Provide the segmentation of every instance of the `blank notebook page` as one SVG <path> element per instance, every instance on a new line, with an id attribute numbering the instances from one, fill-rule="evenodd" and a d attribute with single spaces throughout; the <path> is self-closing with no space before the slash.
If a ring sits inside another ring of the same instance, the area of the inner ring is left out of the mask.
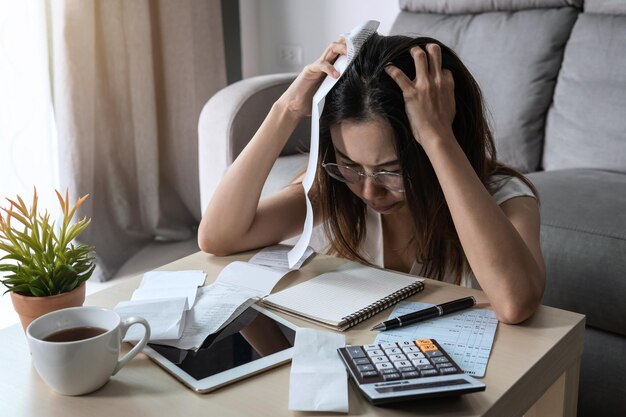
<path id="1" fill-rule="evenodd" d="M 421 279 L 353 263 L 349 263 L 334 271 L 326 273 L 295 286 L 266 297 L 265 301 L 316 319 L 332 323 L 338 323 L 343 318 L 350 315 L 391 294 Z"/>

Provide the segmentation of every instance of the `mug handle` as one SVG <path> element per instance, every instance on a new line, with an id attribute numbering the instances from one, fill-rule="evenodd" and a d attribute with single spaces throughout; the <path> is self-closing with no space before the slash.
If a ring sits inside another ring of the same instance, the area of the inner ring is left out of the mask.
<path id="1" fill-rule="evenodd" d="M 148 322 L 144 319 L 140 317 L 131 317 L 122 321 L 121 326 L 121 339 L 124 338 L 128 330 L 132 325 L 137 324 L 141 324 L 145 329 L 145 333 L 142 339 L 124 356 L 118 361 L 116 366 L 112 374 L 114 375 L 133 358 L 145 347 L 148 342 L 150 338 L 150 328 Z"/>

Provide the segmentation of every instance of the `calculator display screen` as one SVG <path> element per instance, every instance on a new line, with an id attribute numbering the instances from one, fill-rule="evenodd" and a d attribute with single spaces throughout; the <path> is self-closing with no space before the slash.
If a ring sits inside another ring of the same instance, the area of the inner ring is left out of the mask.
<path id="1" fill-rule="evenodd" d="M 274 320 L 261 312 L 252 308 L 247 308 L 241 315 L 220 331 L 208 336 L 198 351 L 184 350 L 169 346 L 154 344 L 149 344 L 149 346 L 196 380 L 200 380 L 248 363 L 260 358 L 291 348 L 294 344 L 295 331 Z"/>

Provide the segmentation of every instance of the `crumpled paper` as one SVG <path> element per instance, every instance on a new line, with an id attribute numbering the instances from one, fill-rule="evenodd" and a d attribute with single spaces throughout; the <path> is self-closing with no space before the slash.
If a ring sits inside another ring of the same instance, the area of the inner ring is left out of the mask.
<path id="1" fill-rule="evenodd" d="M 289 395 L 289 410 L 314 411 L 348 412 L 348 385 L 347 372 L 343 363 L 338 354 L 337 348 L 345 346 L 345 335 L 336 333 L 324 332 L 308 328 L 299 328 L 296 334 L 291 369 Z"/>

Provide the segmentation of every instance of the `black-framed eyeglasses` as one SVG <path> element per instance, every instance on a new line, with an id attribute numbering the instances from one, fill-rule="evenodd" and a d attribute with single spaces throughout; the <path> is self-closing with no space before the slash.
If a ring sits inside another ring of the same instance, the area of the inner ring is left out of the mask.
<path id="1" fill-rule="evenodd" d="M 405 192 L 402 174 L 398 172 L 380 171 L 369 174 L 361 170 L 358 170 L 351 167 L 334 163 L 330 163 L 322 162 L 322 166 L 330 177 L 342 182 L 352 184 L 356 184 L 366 177 L 372 178 L 377 184 L 393 192 Z M 325 153 L 324 159 L 325 161 L 326 155 Z"/>

